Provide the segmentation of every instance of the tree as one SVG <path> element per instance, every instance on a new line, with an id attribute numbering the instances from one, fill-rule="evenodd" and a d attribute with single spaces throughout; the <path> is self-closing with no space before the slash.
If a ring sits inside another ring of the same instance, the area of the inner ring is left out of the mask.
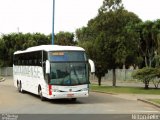
<path id="1" fill-rule="evenodd" d="M 75 45 L 74 38 L 74 34 L 72 33 L 66 32 L 62 32 L 62 31 L 58 33 L 55 35 L 55 44 L 62 45 Z"/>
<path id="2" fill-rule="evenodd" d="M 123 9 L 124 8 L 122 2 L 122 0 L 104 0 L 103 3 L 103 4 L 99 10 L 99 13 L 105 13 L 115 11 L 121 9 Z"/>
<path id="3" fill-rule="evenodd" d="M 116 86 L 116 74 L 115 70 L 117 67 L 122 68 L 123 64 L 128 66 L 136 63 L 137 58 L 138 54 L 137 48 L 138 50 L 138 36 L 135 31 L 131 29 L 133 24 L 139 23 L 141 21 L 138 17 L 138 16 L 133 13 L 126 10 L 125 10 L 121 1 L 122 0 L 104 0 L 102 7 L 99 9 L 99 13 L 95 18 L 90 20 L 86 28 L 85 27 L 80 30 L 79 28 L 78 32 L 79 40 L 84 46 L 85 41 L 90 41 L 93 45 L 93 46 L 90 51 L 89 56 L 95 61 L 96 65 L 96 75 L 98 78 L 100 83 L 102 77 L 108 70 L 109 69 L 113 69 L 113 86 Z"/>
<path id="4" fill-rule="evenodd" d="M 149 83 L 151 80 L 151 78 L 152 80 L 154 76 L 153 73 L 153 68 L 142 68 L 144 69 L 140 69 L 136 71 L 133 75 L 133 78 L 137 79 L 142 80 L 145 85 L 145 89 L 148 89 L 149 87 Z"/>
<path id="5" fill-rule="evenodd" d="M 148 87 L 151 80 L 157 89 L 160 82 L 160 69 L 159 71 L 160 63 L 160 28 L 160 20 L 155 20 L 157 21 L 147 21 L 139 23 L 135 25 L 135 32 L 137 29 L 137 31 L 139 35 L 139 44 L 138 42 L 139 55 L 142 56 L 144 62 L 143 63 L 142 67 L 145 67 L 141 69 L 136 71 L 133 75 L 133 77 L 138 78 L 136 79 L 141 79 L 144 83 L 145 84 L 145 88 L 148 89 Z"/>
<path id="6" fill-rule="evenodd" d="M 18 50 L 24 50 L 30 47 L 41 45 L 46 45 L 51 43 L 51 33 L 50 35 L 46 35 L 39 33 L 25 33 L 27 34 L 19 33 L 12 33 L 10 34 L 3 34 L 1 38 L 0 39 L 0 66 L 12 66 L 13 64 L 13 53 Z M 75 43 L 74 39 L 74 35 L 73 33 L 65 32 L 59 32 L 61 33 L 57 33 L 55 37 L 56 37 L 56 40 L 57 44 L 64 45 L 74 45 Z"/>
<path id="7" fill-rule="evenodd" d="M 155 47 L 156 43 L 153 38 L 152 30 L 153 22 L 149 21 L 147 21 L 143 23 L 144 22 L 142 22 L 138 24 L 137 23 L 138 29 L 137 29 L 138 31 L 140 36 L 139 41 L 139 48 L 141 56 L 143 56 L 146 68 L 147 67 L 151 67 L 152 65 L 152 63 L 154 59 L 154 53 L 156 48 Z"/>
<path id="8" fill-rule="evenodd" d="M 25 34 L 21 33 L 12 33 L 10 34 L 3 34 L 0 40 L 0 66 L 12 66 L 13 64 L 13 53 L 18 50 L 23 50 L 29 47 L 45 44 L 49 44 L 50 42 L 50 38 L 47 36 L 43 34 L 37 33 L 30 34 L 30 33 Z"/>
<path id="9" fill-rule="evenodd" d="M 4 46 L 4 41 L 1 37 L 0 40 L 0 67 L 4 66 L 4 57 L 3 59 L 4 55 L 4 48 L 3 50 Z"/>
<path id="10" fill-rule="evenodd" d="M 105 27 L 102 31 L 104 31 L 105 35 L 105 42 L 103 42 L 104 40 L 101 41 L 106 44 L 104 44 L 104 46 L 106 55 L 106 59 L 105 60 L 108 64 L 108 69 L 113 69 L 113 86 L 116 86 L 116 74 L 115 69 L 118 67 L 122 68 L 123 65 L 128 65 L 128 66 L 136 62 L 134 61 L 129 61 L 129 57 L 134 57 L 135 53 L 136 53 L 137 43 L 137 36 L 134 31 L 130 30 L 128 30 L 128 26 L 130 26 L 141 21 L 134 13 L 129 12 L 126 10 L 124 10 L 122 3 L 121 5 L 121 0 L 117 0 L 114 2 L 112 1 L 114 0 L 108 0 L 112 3 L 116 3 L 111 6 L 111 4 L 109 4 L 109 7 L 106 7 L 104 6 L 108 4 L 103 4 L 103 5 L 100 11 L 101 11 L 102 16 L 104 13 L 106 16 L 105 24 L 103 23 Z M 109 10 L 105 9 L 103 8 L 108 8 L 108 9 Z"/>
<path id="11" fill-rule="evenodd" d="M 97 76 L 98 80 L 99 87 L 101 84 L 101 78 L 106 75 L 104 74 L 108 72 L 108 66 L 109 66 L 107 62 L 106 61 L 107 57 L 106 54 L 107 52 L 104 45 L 105 41 L 105 33 L 103 32 L 101 32 L 97 37 L 95 41 L 94 48 L 95 50 L 94 55 L 95 53 L 94 61 L 95 59 L 96 69 L 95 75 Z"/>

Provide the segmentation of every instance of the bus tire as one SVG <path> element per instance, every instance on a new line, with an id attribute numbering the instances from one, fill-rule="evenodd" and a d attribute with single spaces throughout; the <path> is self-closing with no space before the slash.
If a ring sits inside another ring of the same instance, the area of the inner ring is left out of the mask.
<path id="1" fill-rule="evenodd" d="M 76 102 L 77 98 L 71 98 L 71 101 Z"/>
<path id="2" fill-rule="evenodd" d="M 19 92 L 22 93 L 23 93 L 23 91 L 21 81 L 17 83 L 18 89 Z"/>
<path id="3" fill-rule="evenodd" d="M 40 86 L 38 90 L 38 91 L 41 101 L 45 101 L 45 98 L 43 96 L 42 90 Z"/>

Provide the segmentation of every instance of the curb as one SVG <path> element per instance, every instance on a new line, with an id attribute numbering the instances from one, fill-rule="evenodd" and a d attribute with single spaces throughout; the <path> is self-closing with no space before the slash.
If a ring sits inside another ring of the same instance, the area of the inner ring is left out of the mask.
<path id="1" fill-rule="evenodd" d="M 137 99 L 137 100 L 142 102 L 147 103 L 156 107 L 160 108 L 160 105 L 147 100 L 141 99 Z"/>
<path id="2" fill-rule="evenodd" d="M 1 78 L 3 79 L 0 79 L 0 83 L 1 82 L 5 81 L 5 78 Z"/>
<path id="3" fill-rule="evenodd" d="M 115 93 L 106 92 L 93 90 L 90 90 L 90 92 L 94 92 L 107 94 L 114 95 L 119 95 Z"/>

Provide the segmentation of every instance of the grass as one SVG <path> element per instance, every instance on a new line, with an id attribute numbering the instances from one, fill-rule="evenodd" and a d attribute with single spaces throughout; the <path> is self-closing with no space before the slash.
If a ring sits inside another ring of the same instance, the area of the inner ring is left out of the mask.
<path id="1" fill-rule="evenodd" d="M 147 100 L 160 105 L 160 99 L 149 99 Z"/>
<path id="2" fill-rule="evenodd" d="M 149 94 L 160 95 L 160 89 L 156 89 L 152 88 L 151 90 L 151 88 L 146 90 L 147 89 L 145 89 L 141 87 L 119 87 L 105 86 L 100 86 L 92 84 L 90 86 L 90 90 L 93 91 L 99 92 L 110 93 L 114 94 L 118 93 L 131 94 Z"/>

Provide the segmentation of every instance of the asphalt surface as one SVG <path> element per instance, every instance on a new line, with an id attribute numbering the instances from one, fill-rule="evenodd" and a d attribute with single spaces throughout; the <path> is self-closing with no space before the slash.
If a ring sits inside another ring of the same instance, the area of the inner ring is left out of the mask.
<path id="1" fill-rule="evenodd" d="M 18 92 L 16 88 L 13 86 L 13 82 L 12 78 L 6 78 L 6 80 L 2 82 L 0 82 L 0 114 L 4 114 L 8 113 L 13 114 L 25 114 L 25 115 L 21 117 L 28 118 L 27 116 L 25 117 L 26 114 L 31 114 L 30 118 L 31 116 L 32 118 L 34 113 L 35 117 L 35 120 L 37 116 L 38 116 L 37 120 L 44 117 L 40 117 L 39 114 L 43 114 L 46 118 L 46 120 L 53 117 L 53 115 L 60 114 L 64 114 L 61 116 L 57 117 L 57 119 L 61 119 L 65 118 L 67 114 L 69 114 L 78 119 L 79 118 L 90 118 L 91 115 L 93 118 L 92 120 L 101 114 L 103 114 L 105 119 L 106 120 L 108 120 L 105 118 L 112 118 L 113 120 L 119 118 L 123 120 L 128 119 L 132 117 L 131 115 L 134 114 L 158 114 L 160 113 L 160 109 L 151 105 L 132 99 L 128 99 L 124 98 L 114 95 L 100 93 L 90 92 L 90 96 L 86 98 L 78 98 L 77 102 L 73 102 L 70 100 L 65 99 L 57 100 L 48 100 L 44 102 L 41 101 L 38 96 L 28 93 L 27 92 L 23 94 Z M 48 115 L 46 117 L 46 114 L 50 114 Z M 112 115 L 110 116 L 105 116 L 107 115 Z M 97 115 L 94 117 L 92 116 Z M 84 116 L 87 115 L 89 116 Z"/>

